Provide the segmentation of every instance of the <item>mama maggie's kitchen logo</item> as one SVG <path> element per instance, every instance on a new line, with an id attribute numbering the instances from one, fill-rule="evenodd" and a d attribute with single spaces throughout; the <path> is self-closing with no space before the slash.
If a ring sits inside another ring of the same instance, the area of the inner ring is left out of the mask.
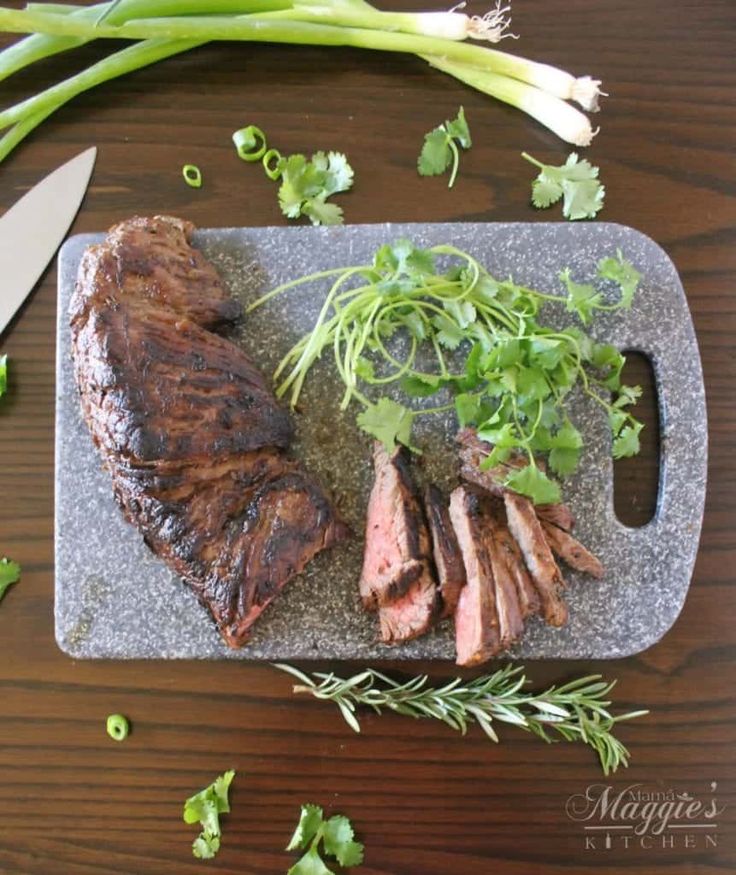
<path id="1" fill-rule="evenodd" d="M 582 793 L 569 796 L 565 807 L 567 816 L 582 827 L 585 850 L 602 851 L 638 849 L 707 849 L 718 847 L 718 819 L 725 808 L 716 798 L 717 784 L 714 780 L 705 793 L 695 794 L 686 791 L 678 792 L 674 789 L 646 789 L 644 783 L 631 784 L 620 789 L 608 784 L 592 784 Z"/>

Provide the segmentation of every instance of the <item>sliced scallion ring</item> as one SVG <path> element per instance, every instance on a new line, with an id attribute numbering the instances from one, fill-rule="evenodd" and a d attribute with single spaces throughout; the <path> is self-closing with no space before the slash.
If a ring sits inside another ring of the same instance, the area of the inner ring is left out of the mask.
<path id="1" fill-rule="evenodd" d="M 233 132 L 232 139 L 241 160 L 249 162 L 255 162 L 261 159 L 267 151 L 267 144 L 265 134 L 261 129 L 254 125 L 251 125 Z"/>
<path id="2" fill-rule="evenodd" d="M 182 174 L 185 181 L 191 188 L 202 188 L 202 174 L 200 170 L 196 165 L 187 164 L 182 167 Z"/>
<path id="3" fill-rule="evenodd" d="M 129 722 L 122 714 L 113 714 L 108 716 L 106 725 L 107 734 L 113 739 L 117 741 L 122 741 L 129 735 Z"/>
<path id="4" fill-rule="evenodd" d="M 281 176 L 282 170 L 280 164 L 282 157 L 278 150 L 274 149 L 270 149 L 263 155 L 262 162 L 264 170 L 269 179 L 273 181 L 277 180 Z"/>

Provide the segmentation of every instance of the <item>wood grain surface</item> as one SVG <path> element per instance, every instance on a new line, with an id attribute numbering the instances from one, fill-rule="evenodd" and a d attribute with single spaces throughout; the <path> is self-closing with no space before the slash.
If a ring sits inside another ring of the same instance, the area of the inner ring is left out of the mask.
<path id="1" fill-rule="evenodd" d="M 587 154 L 599 167 L 608 192 L 602 218 L 634 226 L 659 242 L 673 259 L 686 289 L 702 351 L 710 416 L 710 480 L 701 548 L 685 610 L 661 643 L 634 658 L 608 663 L 529 663 L 528 672 L 538 686 L 596 670 L 619 680 L 615 695 L 619 708 L 652 708 L 651 716 L 621 727 L 620 735 L 632 752 L 632 767 L 604 780 L 593 755 L 582 744 L 550 747 L 510 727 L 501 727 L 502 743 L 494 746 L 474 729 L 463 739 L 439 724 L 365 715 L 362 736 L 351 733 L 332 706 L 292 696 L 288 678 L 267 666 L 246 664 L 73 662 L 57 651 L 53 635 L 53 462 L 55 269 L 52 265 L 0 343 L 11 360 L 10 390 L 0 403 L 0 552 L 21 562 L 24 576 L 0 604 L 0 871 L 17 875 L 180 875 L 208 870 L 241 875 L 284 873 L 294 860 L 284 849 L 303 801 L 349 815 L 367 849 L 364 875 L 544 875 L 602 873 L 710 875 L 736 872 L 736 602 L 734 330 L 736 326 L 736 6 L 731 0 L 587 2 L 580 0 L 518 0 L 514 18 L 516 52 L 602 78 L 611 95 L 598 118 L 602 131 Z M 173 212 L 204 226 L 282 224 L 273 184 L 234 154 L 229 134 L 246 123 L 258 123 L 284 151 L 345 150 L 357 172 L 354 191 L 340 198 L 349 222 L 559 219 L 557 211 L 537 213 L 528 204 L 531 168 L 518 157 L 522 149 L 557 163 L 569 152 L 563 143 L 518 112 L 475 93 L 410 57 L 344 50 L 227 44 L 205 47 L 89 92 L 56 113 L 0 167 L 0 205 L 6 209 L 44 174 L 92 143 L 100 148 L 93 182 L 72 231 L 98 231 L 134 213 Z M 716 829 L 677 829 L 643 840 L 614 833 L 610 849 L 566 815 L 567 799 L 602 781 L 619 791 L 634 783 L 643 792 L 686 792 L 724 807 Z M 182 800 L 230 766 L 238 769 L 220 855 L 208 864 L 191 858 L 192 829 L 181 821 Z M 463 102 L 475 138 L 452 192 L 442 179 L 420 180 L 414 166 L 424 132 L 455 112 Z M 657 442 L 650 439 L 646 456 L 617 467 L 617 507 L 622 518 L 639 523 L 652 515 Z M 6 106 L 98 59 L 104 50 L 92 45 L 45 63 L 0 84 Z M 112 712 L 127 713 L 135 728 L 125 744 L 115 744 L 105 734 L 105 717 Z M 198 192 L 181 182 L 182 164 L 198 163 L 206 181 Z M 401 671 L 427 671 L 437 680 L 454 675 L 452 664 L 411 665 Z M 347 674 L 359 666 L 339 663 L 330 667 Z"/>

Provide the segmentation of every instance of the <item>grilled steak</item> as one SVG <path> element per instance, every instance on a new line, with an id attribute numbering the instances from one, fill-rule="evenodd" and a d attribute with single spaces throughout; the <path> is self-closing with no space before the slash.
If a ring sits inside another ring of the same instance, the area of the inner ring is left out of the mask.
<path id="1" fill-rule="evenodd" d="M 563 560 L 572 568 L 589 574 L 599 579 L 604 576 L 604 569 L 600 560 L 583 546 L 579 541 L 566 531 L 542 519 L 542 526 L 546 540 L 554 553 Z"/>
<path id="2" fill-rule="evenodd" d="M 545 526 L 549 523 L 569 533 L 573 530 L 575 521 L 571 511 L 564 503 L 557 504 L 535 505 L 535 511 L 541 523 Z"/>
<path id="3" fill-rule="evenodd" d="M 70 309 L 73 356 L 83 415 L 113 481 L 114 493 L 128 520 L 138 527 L 150 548 L 185 578 L 212 615 L 226 642 L 235 648 L 245 643 L 252 623 L 292 576 L 300 572 L 316 553 L 338 541 L 346 532 L 321 489 L 283 453 L 293 435 L 289 416 L 277 403 L 261 374 L 238 346 L 214 332 L 237 321 L 239 309 L 204 256 L 188 244 L 194 226 L 170 217 L 135 218 L 113 228 L 102 245 L 90 247 L 84 255 Z"/>
<path id="4" fill-rule="evenodd" d="M 394 602 L 405 594 L 415 582 L 426 576 L 431 580 L 431 550 L 429 534 L 421 505 L 411 474 L 405 451 L 398 447 L 389 456 L 382 443 L 375 441 L 373 454 L 375 478 L 368 504 L 364 561 L 360 582 L 360 593 L 365 607 L 371 609 Z"/>
<path id="5" fill-rule="evenodd" d="M 497 548 L 504 560 L 509 574 L 514 584 L 522 620 L 538 612 L 540 608 L 540 599 L 525 565 L 521 552 L 508 527 L 507 517 L 504 503 L 499 500 L 491 501 L 492 529 Z"/>
<path id="6" fill-rule="evenodd" d="M 433 554 L 442 605 L 441 617 L 446 617 L 454 614 L 460 592 L 465 583 L 465 572 L 462 556 L 443 495 L 435 485 L 429 485 L 425 491 L 424 499 L 427 518 L 432 539 Z"/>
<path id="7" fill-rule="evenodd" d="M 517 542 L 521 551 L 530 574 L 539 594 L 544 618 L 551 626 L 562 626 L 567 620 L 567 608 L 560 595 L 559 590 L 564 587 L 564 581 L 547 542 L 531 501 L 525 497 L 508 490 L 504 495 L 509 530 Z"/>
<path id="8" fill-rule="evenodd" d="M 451 493 L 449 514 L 458 540 L 464 563 L 467 581 L 460 594 L 455 613 L 456 660 L 459 665 L 471 666 L 484 662 L 499 652 L 502 648 L 492 562 L 487 534 L 487 518 L 478 495 L 466 486 L 460 486 Z"/>
<path id="9" fill-rule="evenodd" d="M 427 632 L 436 616 L 438 603 L 438 590 L 429 566 L 425 566 L 421 574 L 403 595 L 390 604 L 382 605 L 379 609 L 379 619 L 381 638 L 385 643 L 398 643 L 410 640 Z"/>

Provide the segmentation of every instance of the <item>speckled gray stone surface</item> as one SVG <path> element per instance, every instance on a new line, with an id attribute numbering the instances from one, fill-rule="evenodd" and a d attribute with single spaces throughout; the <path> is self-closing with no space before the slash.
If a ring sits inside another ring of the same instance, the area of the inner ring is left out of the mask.
<path id="1" fill-rule="evenodd" d="M 577 536 L 603 559 L 607 575 L 599 582 L 567 571 L 570 623 L 561 630 L 550 629 L 534 618 L 512 656 L 536 658 L 612 658 L 639 652 L 656 642 L 673 624 L 683 606 L 697 551 L 705 494 L 707 441 L 704 391 L 698 349 L 684 293 L 671 261 L 653 241 L 631 228 L 599 222 L 588 224 L 532 224 L 358 225 L 327 229 L 303 227 L 205 230 L 194 240 L 216 264 L 234 294 L 247 301 L 274 285 L 309 272 L 368 261 L 378 244 L 407 236 L 421 245 L 451 242 L 477 256 L 495 275 L 511 275 L 520 283 L 559 292 L 555 277 L 567 265 L 580 282 L 593 277 L 597 260 L 620 247 L 644 276 L 634 307 L 628 313 L 599 315 L 590 330 L 595 337 L 647 354 L 652 360 L 659 390 L 661 443 L 660 493 L 655 519 L 639 530 L 620 525 L 613 511 L 610 442 L 603 414 L 581 398 L 575 400 L 574 417 L 585 433 L 586 449 L 578 474 L 564 483 L 563 492 L 577 519 Z M 56 446 L 56 638 L 64 652 L 82 658 L 227 658 L 254 659 L 339 658 L 343 659 L 453 658 L 452 634 L 447 622 L 417 641 L 395 649 L 376 643 L 376 620 L 358 606 L 357 585 L 361 559 L 361 532 L 371 476 L 368 441 L 355 428 L 353 415 L 339 415 L 339 384 L 325 361 L 308 378 L 294 450 L 335 495 L 346 518 L 359 534 L 351 542 L 321 556 L 277 598 L 257 623 L 251 644 L 237 653 L 223 645 L 207 614 L 187 588 L 144 545 L 137 531 L 123 520 L 80 415 L 71 366 L 67 308 L 81 253 L 101 236 L 86 235 L 69 240 L 60 253 Z M 284 352 L 311 326 L 322 288 L 315 286 L 282 296 L 247 319 L 241 332 L 244 349 L 269 372 Z M 452 486 L 452 465 L 447 463 L 450 422 L 435 422 L 419 433 L 426 450 L 420 473 Z M 552 306 L 545 311 L 545 320 L 569 325 L 573 317 Z"/>

